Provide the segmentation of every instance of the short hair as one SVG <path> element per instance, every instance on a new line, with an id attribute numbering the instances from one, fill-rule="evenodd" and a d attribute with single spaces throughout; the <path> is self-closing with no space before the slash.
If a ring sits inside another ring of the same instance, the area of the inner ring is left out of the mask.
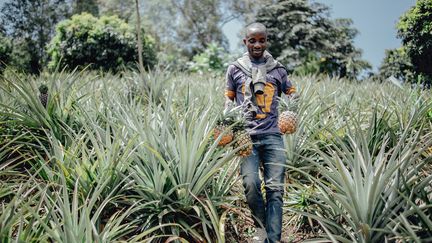
<path id="1" fill-rule="evenodd" d="M 257 22 L 253 22 L 255 23 L 252 23 L 246 26 L 245 31 L 245 35 L 246 37 L 249 33 L 249 31 L 253 29 L 254 30 L 258 30 L 264 32 L 266 35 L 267 33 L 267 29 L 265 25 L 261 23 Z"/>

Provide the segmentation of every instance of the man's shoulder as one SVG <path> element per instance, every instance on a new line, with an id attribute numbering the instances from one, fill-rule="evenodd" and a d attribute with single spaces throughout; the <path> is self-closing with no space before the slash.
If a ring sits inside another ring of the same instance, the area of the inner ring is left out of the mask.
<path id="1" fill-rule="evenodd" d="M 227 68 L 227 72 L 230 74 L 234 74 L 235 73 L 243 71 L 238 67 L 239 66 L 235 63 L 237 62 L 235 61 L 231 63 L 230 63 Z"/>
<path id="2" fill-rule="evenodd" d="M 278 64 L 268 73 L 275 73 L 279 76 L 286 76 L 288 75 L 288 71 L 286 67 L 282 64 L 279 61 Z"/>
<path id="3" fill-rule="evenodd" d="M 287 68 L 284 66 L 286 65 L 284 65 L 278 61 L 277 62 L 277 63 L 274 69 L 279 70 L 285 70 L 283 71 L 287 72 Z"/>

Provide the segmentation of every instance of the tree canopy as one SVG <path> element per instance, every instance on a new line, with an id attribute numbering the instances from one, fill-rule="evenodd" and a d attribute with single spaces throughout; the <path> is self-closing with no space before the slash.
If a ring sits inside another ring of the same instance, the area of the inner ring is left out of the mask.
<path id="1" fill-rule="evenodd" d="M 130 25 L 116 16 L 103 16 L 99 18 L 93 16 L 87 13 L 75 15 L 70 19 L 65 20 L 59 23 L 56 30 L 56 34 L 49 46 L 49 52 L 51 59 L 50 66 L 54 68 L 58 65 L 63 66 L 67 65 L 70 69 L 79 66 L 84 67 L 91 64 L 90 69 L 101 69 L 107 71 L 118 71 L 127 66 L 135 65 L 137 59 L 137 43 L 135 35 L 135 29 Z M 155 42 L 148 36 L 143 39 L 144 53 L 144 66 L 151 67 L 156 63 L 156 59 L 154 47 Z"/>
<path id="2" fill-rule="evenodd" d="M 9 63 L 11 59 L 12 45 L 10 39 L 4 36 L 0 30 L 0 74 L 2 73 L 5 66 L 5 65 L 9 64 Z"/>
<path id="3" fill-rule="evenodd" d="M 398 35 L 402 40 L 403 45 L 413 65 L 414 70 L 420 78 L 421 82 L 432 84 L 432 0 L 418 0 L 415 6 L 401 16 L 400 20 L 397 26 L 398 31 Z"/>
<path id="4" fill-rule="evenodd" d="M 15 50 L 23 55 L 29 57 L 28 63 L 22 63 L 23 69 L 28 72 L 33 73 L 38 73 L 45 63 L 47 59 L 45 48 L 47 44 L 53 36 L 55 29 L 55 25 L 61 20 L 69 17 L 69 6 L 66 0 L 21 0 L 19 1 L 9 1 L 5 3 L 1 9 L 0 20 L 0 25 L 4 27 L 7 36 L 11 37 L 14 42 L 14 49 L 22 49 L 20 50 Z"/>
<path id="5" fill-rule="evenodd" d="M 358 32 L 352 25 L 352 19 L 330 19 L 329 9 L 326 5 L 307 0 L 205 0 L 201 1 L 185 0 L 148 0 L 140 2 L 139 12 L 142 17 L 142 27 L 155 41 L 152 47 L 156 51 L 162 64 L 177 65 L 182 69 L 195 57 L 195 61 L 203 53 L 217 46 L 218 52 L 223 51 L 228 52 L 228 41 L 222 30 L 223 25 L 236 18 L 246 25 L 254 21 L 262 22 L 269 28 L 270 52 L 287 66 L 290 71 L 301 70 L 308 72 L 323 72 L 335 76 L 355 78 L 361 72 L 371 66 L 361 58 L 361 50 L 355 47 L 353 41 Z M 13 39 L 12 52 L 17 64 L 22 69 L 35 74 L 48 65 L 47 45 L 53 37 L 56 24 L 76 13 L 88 12 L 97 17 L 116 15 L 132 26 L 137 22 L 134 0 L 93 0 L 89 1 L 75 0 L 23 0 L 21 1 L 9 1 L 2 7 L 0 32 L 2 28 L 7 37 Z M 58 58 L 55 54 L 50 58 Z"/>
<path id="6" fill-rule="evenodd" d="M 395 49 L 390 49 L 385 51 L 385 56 L 379 68 L 379 75 L 383 78 L 388 78 L 392 76 L 402 81 L 407 81 L 413 79 L 413 72 L 412 74 L 413 67 L 407 54 L 406 50 L 403 47 Z"/>
<path id="7" fill-rule="evenodd" d="M 358 31 L 352 27 L 352 20 L 348 19 L 340 19 L 332 20 L 329 16 L 329 9 L 326 5 L 319 3 L 311 3 L 307 0 L 279 0 L 274 3 L 266 5 L 259 9 L 255 20 L 266 25 L 268 29 L 270 46 L 269 51 L 280 60 L 292 71 L 311 60 L 320 60 L 317 64 L 320 70 L 327 72 L 332 75 L 355 77 L 362 70 L 371 67 L 366 61 L 361 60 L 361 51 L 354 46 L 354 37 L 357 35 Z"/>

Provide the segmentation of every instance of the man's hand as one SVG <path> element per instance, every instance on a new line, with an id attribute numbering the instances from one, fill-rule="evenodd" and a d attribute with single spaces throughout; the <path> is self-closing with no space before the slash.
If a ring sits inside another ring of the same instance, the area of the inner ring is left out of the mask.
<path id="1" fill-rule="evenodd" d="M 293 93 L 289 95 L 287 95 L 287 98 L 291 101 L 297 101 L 300 97 L 301 96 L 297 93 Z"/>
<path id="2" fill-rule="evenodd" d="M 235 104 L 233 100 L 232 100 L 227 97 L 226 96 L 224 107 L 224 114 L 226 114 L 226 113 L 234 108 L 235 108 Z"/>

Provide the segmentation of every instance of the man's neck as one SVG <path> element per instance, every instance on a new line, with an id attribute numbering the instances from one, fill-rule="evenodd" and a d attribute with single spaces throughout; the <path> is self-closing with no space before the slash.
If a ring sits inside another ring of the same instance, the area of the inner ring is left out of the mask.
<path id="1" fill-rule="evenodd" d="M 265 59 L 264 56 L 258 57 L 260 58 L 255 58 L 250 56 L 250 59 L 253 64 L 261 64 L 265 63 Z"/>

